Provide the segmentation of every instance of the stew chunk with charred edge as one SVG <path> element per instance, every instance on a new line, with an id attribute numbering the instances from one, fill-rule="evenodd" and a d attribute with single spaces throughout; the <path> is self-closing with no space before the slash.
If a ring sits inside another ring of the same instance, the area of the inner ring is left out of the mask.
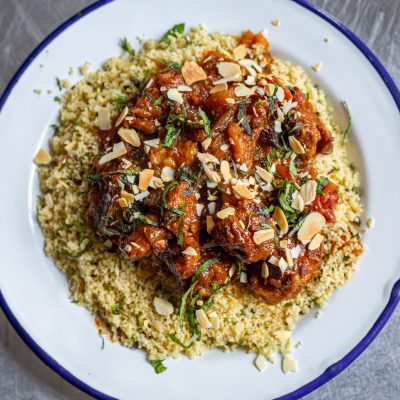
<path id="1" fill-rule="evenodd" d="M 115 250 L 134 260 L 151 255 L 159 258 L 166 270 L 174 276 L 181 290 L 196 299 L 204 301 L 218 289 L 236 279 L 269 304 L 276 304 L 297 295 L 305 285 L 320 274 L 324 236 L 320 233 L 325 224 L 335 221 L 335 209 L 339 199 L 337 186 L 324 177 L 318 177 L 312 162 L 318 153 L 326 154 L 332 151 L 332 136 L 298 87 L 285 85 L 270 73 L 272 60 L 268 41 L 261 35 L 246 31 L 240 41 L 240 51 L 234 51 L 231 57 L 216 51 L 206 51 L 201 59 L 187 61 L 183 64 L 162 65 L 148 72 L 137 88 L 137 93 L 129 98 L 121 115 L 115 115 L 108 130 L 96 129 L 100 139 L 99 155 L 93 162 L 86 218 L 99 236 L 110 241 Z"/>

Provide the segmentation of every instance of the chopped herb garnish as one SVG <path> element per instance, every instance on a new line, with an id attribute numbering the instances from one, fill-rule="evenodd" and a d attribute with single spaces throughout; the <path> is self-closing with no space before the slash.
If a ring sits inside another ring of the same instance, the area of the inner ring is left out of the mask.
<path id="1" fill-rule="evenodd" d="M 208 117 L 204 111 L 200 108 L 199 109 L 199 114 L 202 119 L 204 126 L 204 130 L 207 136 L 212 137 L 212 135 L 210 125 L 210 121 Z"/>
<path id="2" fill-rule="evenodd" d="M 111 100 L 110 103 L 116 105 L 118 109 L 122 109 L 126 104 L 128 99 L 126 96 L 119 96 L 116 98 Z"/>
<path id="3" fill-rule="evenodd" d="M 182 65 L 180 63 L 176 62 L 167 62 L 165 63 L 167 68 L 181 69 L 182 67 Z"/>
<path id="4" fill-rule="evenodd" d="M 179 168 L 176 174 L 176 178 L 179 182 L 179 180 L 183 180 L 189 183 L 190 184 L 194 184 L 197 182 L 197 178 L 196 177 L 191 170 L 191 169 L 185 166 L 183 166 Z"/>
<path id="5" fill-rule="evenodd" d="M 158 106 L 162 103 L 164 96 L 162 95 L 160 96 L 154 101 L 154 105 L 157 106 Z"/>
<path id="6" fill-rule="evenodd" d="M 57 124 L 53 124 L 49 126 L 52 128 L 53 128 L 54 132 L 54 134 L 57 134 L 59 130 L 59 126 Z"/>
<path id="7" fill-rule="evenodd" d="M 321 195 L 323 189 L 329 182 L 328 178 L 321 176 L 318 181 L 317 184 L 317 188 L 316 190 L 317 194 Z"/>
<path id="8" fill-rule="evenodd" d="M 111 311 L 113 315 L 120 315 L 121 313 L 123 308 L 121 304 L 116 304 L 112 306 Z"/>
<path id="9" fill-rule="evenodd" d="M 76 220 L 74 223 L 74 224 L 78 231 L 79 237 L 79 244 L 81 244 L 85 238 L 85 234 L 82 222 L 80 220 Z"/>
<path id="10" fill-rule="evenodd" d="M 157 375 L 167 370 L 167 367 L 164 366 L 163 363 L 164 360 L 149 360 L 149 362 L 153 367 Z"/>
<path id="11" fill-rule="evenodd" d="M 185 220 L 183 215 L 182 214 L 180 221 L 178 229 L 177 243 L 180 245 L 184 244 L 183 243 L 183 238 L 184 224 Z"/>
<path id="12" fill-rule="evenodd" d="M 61 102 L 61 97 L 57 96 L 55 96 L 54 99 L 55 102 Z"/>
<path id="13" fill-rule="evenodd" d="M 246 111 L 247 105 L 244 101 L 239 104 L 239 108 L 237 117 L 239 124 L 241 124 L 245 130 L 248 135 L 252 137 L 252 132 L 247 116 Z"/>
<path id="14" fill-rule="evenodd" d="M 170 333 L 166 335 L 168 336 L 167 337 L 174 342 L 183 348 L 187 349 L 191 347 L 193 345 L 194 341 L 195 340 L 190 340 L 188 344 L 186 345 L 181 341 L 177 338 L 175 334 Z"/>
<path id="15" fill-rule="evenodd" d="M 301 216 L 300 217 L 289 232 L 288 236 L 290 237 L 300 229 L 303 224 L 305 219 L 307 215 L 305 214 Z"/>
<path id="16" fill-rule="evenodd" d="M 349 132 L 351 128 L 352 120 L 351 114 L 347 103 L 346 101 L 342 101 L 342 104 L 346 112 L 348 120 L 348 123 L 346 128 L 343 134 L 343 138 L 342 143 L 345 144 L 347 140 Z"/>
<path id="17" fill-rule="evenodd" d="M 141 172 L 137 170 L 133 170 L 119 169 L 121 170 L 116 170 L 112 171 L 104 172 L 94 175 L 90 175 L 86 178 L 93 181 L 94 181 L 99 179 L 103 177 L 108 175 L 119 174 L 130 175 L 128 176 L 136 175 L 140 173 Z"/>
<path id="18" fill-rule="evenodd" d="M 352 172 L 354 173 L 357 169 L 354 163 L 352 161 L 349 166 Z"/>
<path id="19" fill-rule="evenodd" d="M 295 158 L 293 157 L 290 158 L 289 169 L 289 173 L 293 176 L 298 176 L 298 171 L 295 164 Z"/>
<path id="20" fill-rule="evenodd" d="M 139 214 L 139 218 L 138 218 L 141 222 L 145 224 L 154 226 L 158 226 L 158 224 L 145 216 L 144 214 Z"/>
<path id="21" fill-rule="evenodd" d="M 181 23 L 175 25 L 165 33 L 161 41 L 165 42 L 169 44 L 170 42 L 170 38 L 171 36 L 176 37 L 179 35 L 177 34 L 183 34 L 185 29 L 185 23 Z"/>
<path id="22" fill-rule="evenodd" d="M 296 213 L 296 210 L 291 207 L 292 197 L 292 195 L 295 189 L 294 182 L 292 181 L 286 180 L 279 189 L 279 202 L 282 209 L 290 213 Z"/>
<path id="23" fill-rule="evenodd" d="M 120 43 L 121 48 L 132 56 L 136 55 L 135 54 L 135 50 L 132 47 L 130 43 L 125 36 L 122 40 L 121 38 L 119 45 Z"/>
<path id="24" fill-rule="evenodd" d="M 166 197 L 169 192 L 176 186 L 178 185 L 178 182 L 176 181 L 172 181 L 167 185 L 162 194 L 162 199 L 163 207 L 165 208 L 169 208 L 168 203 L 167 205 Z"/>
<path id="25" fill-rule="evenodd" d="M 346 255 L 344 256 L 343 257 L 343 261 L 345 262 L 349 260 L 350 258 L 350 256 Z"/>
<path id="26" fill-rule="evenodd" d="M 144 78 L 142 80 L 139 85 L 139 88 L 138 88 L 140 95 L 147 84 L 149 80 L 151 72 L 151 70 L 149 67 L 145 72 Z"/>
<path id="27" fill-rule="evenodd" d="M 57 77 L 56 78 L 56 82 L 59 90 L 61 91 L 62 89 L 62 87 L 60 79 Z"/>

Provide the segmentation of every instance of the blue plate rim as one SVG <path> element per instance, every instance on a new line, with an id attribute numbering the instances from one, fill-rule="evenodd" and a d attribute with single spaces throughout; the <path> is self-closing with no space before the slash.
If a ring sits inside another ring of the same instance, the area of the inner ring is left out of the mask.
<path id="1" fill-rule="evenodd" d="M 335 377 L 351 364 L 369 346 L 386 324 L 400 300 L 400 278 L 393 286 L 389 300 L 382 312 L 372 327 L 359 343 L 341 359 L 327 368 L 321 375 L 296 390 L 275 399 L 276 400 L 291 400 L 298 399 L 315 390 Z M 63 367 L 37 344 L 19 322 L 12 312 L 0 289 L 0 306 L 10 323 L 24 342 L 36 355 L 39 359 L 63 378 L 79 389 L 97 399 L 102 400 L 118 400 L 95 389 L 76 377 Z M 388 72 L 376 56 L 354 33 L 338 20 L 312 3 L 308 0 L 290 0 L 307 9 L 328 22 L 348 38 L 362 52 L 378 73 L 389 90 L 400 112 L 400 92 L 395 83 Z M 102 6 L 115 0 L 98 0 L 71 17 L 52 32 L 32 51 L 14 75 L 6 87 L 0 98 L 0 112 L 15 85 L 28 67 L 43 49 L 61 33 L 75 22 Z"/>

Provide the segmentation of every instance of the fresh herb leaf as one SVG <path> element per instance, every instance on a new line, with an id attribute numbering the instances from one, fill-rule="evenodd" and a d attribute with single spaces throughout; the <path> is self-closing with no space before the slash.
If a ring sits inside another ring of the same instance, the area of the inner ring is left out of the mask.
<path id="1" fill-rule="evenodd" d="M 354 163 L 352 161 L 349 166 L 351 171 L 354 173 L 357 169 Z"/>
<path id="2" fill-rule="evenodd" d="M 295 189 L 294 182 L 292 181 L 286 180 L 279 189 L 279 195 L 278 197 L 280 205 L 283 210 L 288 212 L 291 213 L 296 213 L 296 210 L 291 207 L 292 197 L 292 195 Z"/>
<path id="3" fill-rule="evenodd" d="M 121 170 L 116 170 L 112 171 L 104 172 L 94 175 L 90 175 L 86 178 L 93 181 L 94 181 L 99 179 L 105 176 L 116 174 L 122 174 L 132 176 L 132 175 L 136 175 L 140 173 L 141 172 L 137 170 L 133 170 L 119 169 Z"/>
<path id="4" fill-rule="evenodd" d="M 303 224 L 305 219 L 308 216 L 305 214 L 299 217 L 299 218 L 292 228 L 289 232 L 288 236 L 290 237 L 300 229 Z"/>
<path id="5" fill-rule="evenodd" d="M 212 137 L 212 135 L 210 125 L 210 121 L 205 112 L 200 108 L 199 107 L 199 112 L 198 110 L 200 117 L 201 117 L 204 124 L 204 130 L 207 136 Z"/>
<path id="6" fill-rule="evenodd" d="M 197 283 L 197 281 L 194 281 L 190 286 L 187 291 L 183 294 L 181 301 L 180 309 L 179 314 L 180 327 L 182 328 L 183 326 L 185 310 L 186 310 L 186 306 L 188 298 L 192 292 L 194 287 Z"/>
<path id="7" fill-rule="evenodd" d="M 83 225 L 81 221 L 80 220 L 76 220 L 74 223 L 74 224 L 78 231 L 79 237 L 79 244 L 81 244 L 85 238 L 85 234 Z"/>
<path id="8" fill-rule="evenodd" d="M 180 23 L 175 25 L 165 33 L 161 40 L 163 42 L 170 43 L 170 38 L 171 36 L 176 37 L 179 35 L 177 34 L 183 34 L 185 29 L 185 23 Z"/>
<path id="9" fill-rule="evenodd" d="M 293 157 L 290 158 L 289 167 L 289 173 L 293 176 L 298 176 L 298 171 L 295 164 L 295 158 Z"/>
<path id="10" fill-rule="evenodd" d="M 186 349 L 190 348 L 193 345 L 194 341 L 195 340 L 190 340 L 188 344 L 186 345 L 181 341 L 177 338 L 175 334 L 170 333 L 166 335 L 168 336 L 167 337 L 174 342 L 183 348 Z"/>
<path id="11" fill-rule="evenodd" d="M 113 315 L 120 315 L 122 311 L 123 307 L 121 304 L 116 304 L 112 306 L 111 311 Z"/>
<path id="12" fill-rule="evenodd" d="M 139 214 L 139 218 L 138 219 L 143 223 L 149 225 L 156 226 L 157 228 L 158 224 L 157 223 L 148 218 L 143 214 Z"/>
<path id="13" fill-rule="evenodd" d="M 161 104 L 164 97 L 163 95 L 159 96 L 154 102 L 155 107 L 156 106 L 159 106 Z"/>
<path id="14" fill-rule="evenodd" d="M 328 178 L 321 176 L 318 181 L 316 190 L 317 194 L 321 195 L 323 189 L 329 182 Z"/>
<path id="15" fill-rule="evenodd" d="M 157 375 L 167 370 L 167 367 L 164 366 L 163 363 L 164 360 L 149 360 L 149 362 L 153 367 Z"/>
<path id="16" fill-rule="evenodd" d="M 54 132 L 54 134 L 57 134 L 59 130 L 59 126 L 57 124 L 53 124 L 49 126 L 52 128 L 53 128 Z"/>
<path id="17" fill-rule="evenodd" d="M 59 90 L 61 91 L 62 89 L 62 87 L 60 79 L 57 77 L 56 78 L 56 82 Z"/>
<path id="18" fill-rule="evenodd" d="M 165 63 L 167 68 L 181 69 L 182 67 L 182 65 L 180 63 L 176 62 L 167 62 Z"/>
<path id="19" fill-rule="evenodd" d="M 139 85 L 138 90 L 140 94 L 144 91 L 143 90 L 148 82 L 150 77 L 151 71 L 151 70 L 149 67 L 145 72 L 145 74 Z"/>
<path id="20" fill-rule="evenodd" d="M 122 40 L 121 38 L 119 45 L 120 43 L 121 48 L 132 56 L 136 55 L 135 54 L 135 50 L 132 47 L 130 43 L 125 36 Z"/>
<path id="21" fill-rule="evenodd" d="M 206 261 L 198 268 L 192 278 L 192 282 L 198 281 L 197 280 L 201 274 L 205 271 L 212 265 L 218 261 L 216 258 L 214 258 Z"/>
<path id="22" fill-rule="evenodd" d="M 179 168 L 176 175 L 176 178 L 179 182 L 179 180 L 183 180 L 189 183 L 190 184 L 194 184 L 197 182 L 197 178 L 196 177 L 190 169 L 191 168 L 185 167 L 187 166 L 183 166 Z"/>
<path id="23" fill-rule="evenodd" d="M 172 181 L 167 185 L 162 194 L 162 199 L 163 207 L 168 209 L 169 207 L 167 203 L 166 197 L 169 192 L 176 186 L 178 185 L 178 182 L 176 181 Z"/>
<path id="24" fill-rule="evenodd" d="M 346 101 L 342 101 L 342 104 L 346 112 L 348 120 L 348 123 L 346 128 L 343 134 L 342 144 L 345 144 L 347 141 L 348 135 L 351 128 L 352 121 L 352 117 L 350 111 L 350 110 Z"/>
<path id="25" fill-rule="evenodd" d="M 180 221 L 178 229 L 177 243 L 180 245 L 184 244 L 183 243 L 183 238 L 184 224 L 185 220 L 183 215 L 182 214 Z"/>
<path id="26" fill-rule="evenodd" d="M 61 97 L 57 96 L 55 96 L 54 99 L 55 102 L 61 102 Z"/>
<path id="27" fill-rule="evenodd" d="M 245 130 L 248 135 L 252 137 L 252 132 L 246 112 L 247 105 L 244 101 L 239 104 L 239 108 L 237 117 L 239 124 L 241 124 Z"/>

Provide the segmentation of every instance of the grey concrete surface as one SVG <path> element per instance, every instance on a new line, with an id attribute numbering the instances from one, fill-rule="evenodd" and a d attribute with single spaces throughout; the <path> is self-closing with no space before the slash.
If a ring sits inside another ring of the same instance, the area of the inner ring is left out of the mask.
<path id="1" fill-rule="evenodd" d="M 364 400 L 368 399 L 381 400 L 400 400 L 400 381 L 398 372 L 400 368 L 400 337 L 399 333 L 400 309 L 397 309 L 390 321 L 376 340 L 354 364 L 332 381 L 305 398 L 309 400 Z M 0 0 L 0 93 L 4 90 L 7 83 L 18 67 L 34 47 L 52 30 L 72 15 L 91 3 L 93 0 Z M 43 364 L 25 345 L 15 332 L 0 310 L 0 400 L 87 400 L 91 398 L 72 386 Z M 400 0 L 312 0 L 318 5 L 335 16 L 360 36 L 363 41 L 375 52 L 399 85 L 400 81 Z"/>

